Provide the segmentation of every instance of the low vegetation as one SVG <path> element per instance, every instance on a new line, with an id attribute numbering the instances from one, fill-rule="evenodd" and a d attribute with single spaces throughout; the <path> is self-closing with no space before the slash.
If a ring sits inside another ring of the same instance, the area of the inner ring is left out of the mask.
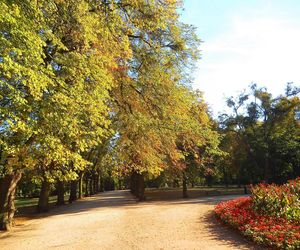
<path id="1" fill-rule="evenodd" d="M 294 221 L 300 223 L 300 178 L 296 178 L 298 179 L 291 180 L 286 184 L 280 186 L 273 184 L 270 185 L 262 184 L 252 187 L 252 198 L 253 208 L 258 212 L 262 214 L 268 215 L 281 218 L 286 218 L 287 220 Z"/>
<path id="2" fill-rule="evenodd" d="M 221 203 L 215 207 L 215 213 L 219 219 L 238 230 L 244 235 L 256 242 L 263 245 L 282 249 L 300 249 L 300 225 L 297 217 L 291 216 L 291 214 L 294 215 L 291 211 L 299 211 L 299 203 L 300 197 L 297 188 L 300 182 L 299 179 L 291 181 L 288 184 L 280 186 L 262 184 L 252 187 L 253 195 L 250 197 L 241 198 Z M 292 189 L 288 192 L 296 192 L 292 194 L 290 193 L 284 194 L 288 187 Z M 273 193 L 274 189 L 278 192 Z"/>

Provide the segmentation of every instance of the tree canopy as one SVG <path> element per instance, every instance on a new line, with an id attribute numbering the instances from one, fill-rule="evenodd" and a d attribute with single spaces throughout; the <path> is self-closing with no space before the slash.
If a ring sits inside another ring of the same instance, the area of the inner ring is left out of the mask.
<path id="1" fill-rule="evenodd" d="M 264 88 L 260 88 L 255 84 L 251 85 L 249 91 L 243 93 L 236 97 L 232 97 L 227 100 L 227 104 L 232 110 L 231 114 L 224 114 L 220 116 L 220 132 L 225 135 L 221 144 L 221 148 L 228 153 L 227 157 L 223 158 L 220 163 L 223 173 L 227 179 L 232 173 L 238 181 L 247 184 L 260 182 L 260 181 L 281 183 L 299 176 L 299 161 L 300 157 L 299 138 L 300 129 L 299 118 L 299 89 L 291 83 L 287 85 L 285 94 L 274 97 Z"/>
<path id="2" fill-rule="evenodd" d="M 175 167 L 182 171 L 185 167 L 184 161 L 188 154 L 196 154 L 201 158 L 200 148 L 206 147 L 216 151 L 218 143 L 218 135 L 213 130 L 207 109 L 202 97 L 190 88 L 190 72 L 199 56 L 198 46 L 200 41 L 195 34 L 195 28 L 180 22 L 178 12 L 182 2 L 174 0 L 152 1 L 136 0 L 132 1 L 66 0 L 35 1 L 3 0 L 0 7 L 0 66 L 1 70 L 0 91 L 0 147 L 1 151 L 0 180 L 0 228 L 9 228 L 12 223 L 14 208 L 13 203 L 17 184 L 23 173 L 25 181 L 32 178 L 41 185 L 39 205 L 39 211 L 47 210 L 48 198 L 52 187 L 55 186 L 63 196 L 66 183 L 71 181 L 70 201 L 77 198 L 77 188 L 82 196 L 82 181 L 87 181 L 85 186 L 96 187 L 91 192 L 97 191 L 99 180 L 105 176 L 112 178 L 116 176 L 136 176 L 138 189 L 132 188 L 133 192 L 142 200 L 145 176 L 157 176 L 164 170 Z"/>

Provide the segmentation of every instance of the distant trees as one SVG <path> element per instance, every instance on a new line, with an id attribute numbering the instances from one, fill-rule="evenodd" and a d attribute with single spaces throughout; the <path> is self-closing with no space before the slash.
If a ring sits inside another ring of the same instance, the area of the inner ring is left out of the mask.
<path id="1" fill-rule="evenodd" d="M 299 97 L 300 89 L 288 83 L 285 94 L 274 98 L 265 88 L 260 88 L 256 85 L 251 86 L 249 93 L 245 92 L 235 98 L 232 97 L 228 99 L 227 104 L 232 110 L 231 114 L 223 114 L 220 118 L 220 131 L 224 136 L 220 147 L 229 154 L 219 162 L 219 168 L 223 175 L 224 181 L 227 182 L 230 178 L 236 179 L 240 184 L 256 183 L 260 181 L 282 183 L 289 179 L 296 178 L 300 173 L 299 163 L 300 157 L 300 125 L 299 121 L 300 101 Z"/>

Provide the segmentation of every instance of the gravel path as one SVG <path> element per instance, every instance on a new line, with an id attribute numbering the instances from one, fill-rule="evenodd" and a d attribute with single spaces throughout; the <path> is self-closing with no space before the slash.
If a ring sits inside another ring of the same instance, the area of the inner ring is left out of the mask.
<path id="1" fill-rule="evenodd" d="M 26 221 L 23 225 L 15 227 L 12 232 L 1 234 L 0 239 L 0 250 L 15 249 L 19 250 L 28 249 L 110 249 L 190 249 L 259 249 L 244 240 L 239 234 L 218 223 L 212 213 L 213 206 L 220 201 L 234 198 L 237 196 L 226 196 L 204 197 L 195 199 L 160 201 L 150 201 L 138 203 L 134 201 L 128 191 L 113 191 L 94 196 L 57 209 L 48 214 L 43 218 Z"/>

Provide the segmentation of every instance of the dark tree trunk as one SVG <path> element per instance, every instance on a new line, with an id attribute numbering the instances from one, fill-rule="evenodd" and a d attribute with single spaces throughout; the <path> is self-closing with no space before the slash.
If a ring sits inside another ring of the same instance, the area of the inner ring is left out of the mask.
<path id="1" fill-rule="evenodd" d="M 0 178 L 0 230 L 10 230 L 13 225 L 13 221 L 15 210 L 14 199 L 15 201 L 15 195 L 17 184 L 21 177 L 21 173 L 19 172 L 12 173 L 14 174 L 4 176 L 3 178 Z"/>
<path id="2" fill-rule="evenodd" d="M 146 199 L 145 194 L 145 186 L 144 177 L 143 175 L 139 173 L 138 176 L 138 193 L 137 198 L 141 201 L 145 200 Z"/>
<path id="3" fill-rule="evenodd" d="M 133 172 L 130 177 L 130 190 L 133 195 L 137 196 L 138 192 L 138 189 L 137 176 L 138 175 L 137 172 Z"/>
<path id="4" fill-rule="evenodd" d="M 0 229 L 3 230 L 10 230 L 11 227 L 13 223 L 8 221 L 9 207 L 8 197 L 9 195 L 9 188 L 11 184 L 12 175 L 7 175 L 0 179 Z"/>
<path id="5" fill-rule="evenodd" d="M 94 192 L 96 195 L 99 191 L 99 176 L 97 172 L 94 174 L 94 186 L 93 190 L 94 188 Z"/>
<path id="6" fill-rule="evenodd" d="M 94 183 L 93 179 L 94 181 L 93 176 L 92 174 L 91 177 L 89 184 L 89 191 L 90 195 L 94 195 L 94 189 L 93 191 L 94 186 L 93 181 Z"/>
<path id="7" fill-rule="evenodd" d="M 237 178 L 238 189 L 239 188 L 241 188 L 241 167 L 238 171 Z"/>
<path id="8" fill-rule="evenodd" d="M 89 196 L 89 180 L 88 175 L 86 175 L 85 180 L 85 195 L 86 197 Z"/>
<path id="9" fill-rule="evenodd" d="M 79 189 L 78 198 L 81 199 L 83 198 L 83 172 L 80 172 L 79 177 L 78 183 L 79 187 Z"/>
<path id="10" fill-rule="evenodd" d="M 118 180 L 118 184 L 119 188 L 118 186 L 119 190 L 122 190 L 122 181 L 120 177 Z"/>
<path id="11" fill-rule="evenodd" d="M 57 205 L 63 205 L 65 204 L 64 199 L 64 195 L 65 191 L 64 186 L 64 182 L 59 180 L 58 182 L 57 180 Z"/>
<path id="12" fill-rule="evenodd" d="M 47 212 L 49 209 L 49 202 L 50 188 L 50 184 L 45 178 L 42 183 L 42 186 L 39 198 L 37 210 L 39 212 Z"/>
<path id="13" fill-rule="evenodd" d="M 270 166 L 269 161 L 270 163 L 269 155 L 268 151 L 265 155 L 264 170 L 264 179 L 265 183 L 269 183 L 270 175 Z"/>
<path id="14" fill-rule="evenodd" d="M 101 171 L 99 171 L 99 179 L 100 177 L 99 182 L 100 182 L 99 185 L 100 192 L 104 192 L 104 179 L 102 175 Z"/>
<path id="15" fill-rule="evenodd" d="M 225 187 L 228 188 L 228 174 L 226 168 L 227 167 L 223 167 L 223 174 Z"/>
<path id="16" fill-rule="evenodd" d="M 70 184 L 70 192 L 69 203 L 73 203 L 72 202 L 77 200 L 77 185 L 78 181 L 76 180 L 72 180 Z"/>
<path id="17" fill-rule="evenodd" d="M 144 177 L 141 173 L 133 172 L 131 176 L 130 185 L 130 189 L 132 194 L 136 196 L 140 201 L 145 200 L 145 188 Z"/>
<path id="18" fill-rule="evenodd" d="M 98 185 L 97 190 L 98 188 L 98 192 L 102 192 L 101 187 L 101 171 L 99 170 L 97 171 L 98 179 Z"/>
<path id="19" fill-rule="evenodd" d="M 183 177 L 182 175 L 183 180 L 182 178 L 183 185 L 182 183 L 183 189 L 183 191 L 182 189 L 183 193 L 183 198 L 188 198 L 187 187 L 187 177 L 185 171 L 183 171 Z"/>

